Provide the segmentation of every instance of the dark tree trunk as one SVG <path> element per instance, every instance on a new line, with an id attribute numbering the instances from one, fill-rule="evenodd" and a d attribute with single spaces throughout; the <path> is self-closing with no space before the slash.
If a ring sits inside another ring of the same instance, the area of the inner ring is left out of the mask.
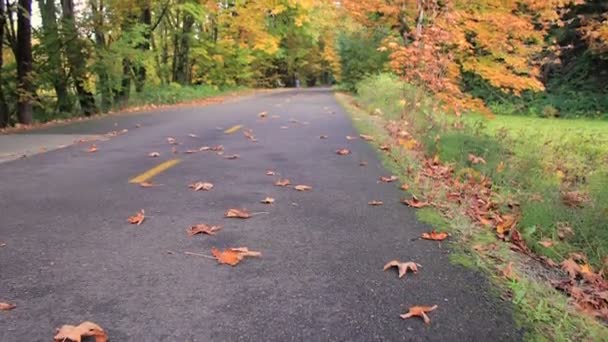
<path id="1" fill-rule="evenodd" d="M 39 0 L 39 4 L 42 22 L 42 43 L 48 59 L 48 73 L 50 74 L 57 98 L 57 108 L 59 112 L 70 112 L 72 109 L 72 104 L 69 97 L 67 77 L 62 62 L 62 54 L 63 44 L 58 30 L 55 0 Z"/>
<path id="2" fill-rule="evenodd" d="M 5 8 L 3 0 L 0 0 L 0 128 L 8 126 L 10 120 L 9 109 L 6 100 L 3 87 L 2 69 L 3 65 L 3 53 L 4 31 L 6 19 L 5 14 Z"/>
<path id="3" fill-rule="evenodd" d="M 146 26 L 144 34 L 144 41 L 136 47 L 144 52 L 150 51 L 151 43 L 152 34 L 151 30 L 152 20 L 151 5 L 149 0 L 147 0 L 142 7 L 142 14 L 141 12 L 140 22 Z M 137 92 L 141 92 L 144 87 L 146 79 L 146 71 L 145 66 L 139 65 L 134 68 L 135 74 L 135 88 Z"/>
<path id="4" fill-rule="evenodd" d="M 128 102 L 130 96 L 131 88 L 131 61 L 127 58 L 123 58 L 122 62 L 123 70 L 123 74 L 121 82 L 121 88 L 116 92 L 115 97 L 116 102 L 121 106 L 125 106 Z"/>
<path id="5" fill-rule="evenodd" d="M 103 53 L 106 48 L 106 44 L 105 35 L 103 31 L 104 20 L 103 19 L 104 5 L 103 0 L 95 1 L 97 0 L 91 0 L 90 3 L 93 16 L 94 26 L 94 35 L 97 48 L 97 59 L 96 70 L 98 77 L 98 82 L 97 89 L 101 95 L 101 111 L 106 112 L 112 108 L 113 99 L 112 86 L 111 88 L 109 77 L 104 64 L 104 57 Z"/>
<path id="6" fill-rule="evenodd" d="M 32 101 L 34 90 L 34 86 L 32 80 L 32 54 L 31 31 L 31 23 L 30 19 L 31 13 L 31 0 L 19 0 L 17 12 L 17 39 L 16 43 L 17 75 L 17 92 L 18 96 L 17 107 L 17 115 L 19 123 L 24 124 L 31 124 L 33 120 L 33 110 Z"/>
<path id="7" fill-rule="evenodd" d="M 185 14 L 183 18 L 183 27 L 181 35 L 179 38 L 179 49 L 176 43 L 176 50 L 174 74 L 173 80 L 178 83 L 185 85 L 189 84 L 191 79 L 190 70 L 190 57 L 189 59 L 191 33 L 194 23 L 194 19 L 190 14 Z"/>
<path id="8" fill-rule="evenodd" d="M 70 43 L 66 45 L 66 52 L 72 76 L 77 93 L 82 112 L 87 116 L 91 115 L 98 112 L 95 102 L 94 95 L 85 87 L 86 67 L 86 57 L 82 51 L 84 47 L 82 42 L 79 37 L 75 22 L 74 11 L 74 5 L 73 0 L 61 0 L 63 15 L 63 26 L 66 36 L 65 41 Z"/>

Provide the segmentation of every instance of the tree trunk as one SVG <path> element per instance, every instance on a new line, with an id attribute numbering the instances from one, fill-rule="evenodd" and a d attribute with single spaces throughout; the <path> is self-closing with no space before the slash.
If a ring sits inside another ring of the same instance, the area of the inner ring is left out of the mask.
<path id="1" fill-rule="evenodd" d="M 183 85 L 186 85 L 190 83 L 190 62 L 189 58 L 191 33 L 194 22 L 194 18 L 189 14 L 185 14 L 183 18 L 183 27 L 181 35 L 179 38 L 179 49 L 176 43 L 176 50 L 174 74 L 174 81 Z"/>
<path id="2" fill-rule="evenodd" d="M 85 84 L 86 64 L 86 57 L 82 51 L 84 48 L 83 43 L 79 37 L 75 22 L 74 11 L 74 5 L 73 0 L 61 0 L 63 15 L 63 27 L 66 35 L 65 40 L 69 44 L 66 44 L 66 52 L 72 76 L 77 93 L 81 109 L 86 117 L 98 112 L 92 92 L 87 89 Z"/>
<path id="3" fill-rule="evenodd" d="M 3 84 L 2 72 L 3 62 L 3 44 L 0 43 L 0 128 L 8 126 L 10 119 L 9 110 L 4 93 Z M 4 42 L 4 31 L 6 18 L 5 17 L 5 8 L 4 1 L 0 0 L 0 42 Z"/>
<path id="4" fill-rule="evenodd" d="M 16 44 L 17 76 L 17 92 L 18 96 L 17 107 L 17 115 L 19 123 L 24 124 L 31 124 L 33 120 L 33 108 L 31 99 L 33 98 L 34 86 L 32 80 L 32 54 L 31 31 L 31 23 L 30 19 L 31 11 L 31 0 L 19 0 L 17 12 L 17 40 Z"/>
<path id="5" fill-rule="evenodd" d="M 149 0 L 148 0 L 143 4 L 140 19 L 140 23 L 144 24 L 146 27 L 144 34 L 144 41 L 141 43 L 136 47 L 144 53 L 150 50 L 151 44 L 151 38 L 152 34 L 151 30 L 152 20 L 151 5 Z M 146 79 L 146 70 L 144 65 L 138 65 L 134 68 L 135 74 L 135 88 L 137 92 L 143 91 Z"/>
<path id="6" fill-rule="evenodd" d="M 90 0 L 91 11 L 93 16 L 95 41 L 97 49 L 97 55 L 96 72 L 98 76 L 98 80 L 97 89 L 101 95 L 101 111 L 106 112 L 112 108 L 113 98 L 112 89 L 110 84 L 109 77 L 104 64 L 104 52 L 106 48 L 106 42 L 103 30 L 104 21 L 103 19 L 104 5 L 103 0 L 95 1 L 97 0 Z"/>
<path id="7" fill-rule="evenodd" d="M 131 61 L 127 58 L 123 58 L 122 62 L 123 70 L 123 74 L 121 82 L 121 88 L 116 92 L 115 97 L 116 102 L 121 106 L 125 106 L 128 102 L 130 96 L 131 88 Z"/>
<path id="8" fill-rule="evenodd" d="M 62 64 L 62 54 L 63 44 L 58 29 L 56 12 L 56 8 L 54 0 L 39 0 L 39 4 L 42 22 L 42 45 L 48 59 L 48 72 L 51 78 L 57 97 L 57 108 L 59 112 L 70 112 L 72 109 L 72 104 L 69 97 L 68 88 L 68 84 L 66 74 Z"/>

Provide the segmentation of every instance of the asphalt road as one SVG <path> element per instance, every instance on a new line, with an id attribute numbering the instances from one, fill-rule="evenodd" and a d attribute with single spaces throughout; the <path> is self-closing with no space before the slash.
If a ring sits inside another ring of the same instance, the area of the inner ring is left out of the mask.
<path id="1" fill-rule="evenodd" d="M 0 165 L 0 240 L 6 244 L 0 251 L 0 300 L 17 304 L 17 309 L 0 313 L 0 341 L 50 341 L 57 326 L 90 320 L 104 327 L 113 341 L 509 341 L 521 339 L 508 304 L 496 297 L 481 274 L 449 263 L 449 245 L 414 239 L 432 228 L 416 221 L 414 210 L 398 203 L 403 194 L 395 184 L 378 184 L 378 176 L 387 175 L 371 146 L 360 140 L 346 140 L 346 135 L 357 135 L 350 121 L 327 89 L 269 93 L 205 107 L 184 107 L 134 115 L 112 117 L 48 129 L 34 134 L 94 135 L 127 128 L 128 133 L 97 143 L 98 153 L 83 152 L 91 143 L 81 143 Z M 235 267 L 219 265 L 213 260 L 184 254 L 185 250 L 208 255 L 212 246 L 220 248 L 245 246 L 262 253 L 262 257 L 247 259 Z M 179 158 L 182 162 L 153 178 L 161 186 L 144 189 L 127 181 L 166 160 Z M 391 259 L 412 260 L 424 266 L 418 273 L 398 280 L 396 272 L 382 272 L 382 266 Z M 175 137 L 178 151 L 223 144 L 226 154 L 240 154 L 240 159 L 228 160 L 211 152 L 172 154 L 167 137 Z M 432 324 L 428 327 L 419 319 L 402 320 L 399 316 L 412 305 L 437 305 L 438 309 L 430 313 Z M 197 223 L 220 224 L 225 228 L 215 236 L 187 236 L 186 228 Z M 272 185 L 278 177 L 266 176 L 266 170 L 275 170 L 294 184 L 312 185 L 313 190 L 305 193 Z M 246 208 L 253 212 L 268 212 L 246 220 L 225 219 L 222 214 L 229 208 Z M 259 142 L 253 143 L 239 131 L 230 135 L 223 132 L 236 124 L 252 129 Z M 210 192 L 192 192 L 186 185 L 198 180 L 216 184 Z M 148 219 L 140 226 L 129 225 L 126 218 L 144 208 Z M 337 156 L 334 150 L 345 147 L 353 150 L 350 156 Z M 266 195 L 277 199 L 273 206 L 259 203 Z M 368 206 L 370 200 L 385 201 L 381 207 Z M 159 159 L 146 156 L 153 151 L 161 152 Z M 264 120 L 257 116 L 262 110 L 270 113 Z"/>

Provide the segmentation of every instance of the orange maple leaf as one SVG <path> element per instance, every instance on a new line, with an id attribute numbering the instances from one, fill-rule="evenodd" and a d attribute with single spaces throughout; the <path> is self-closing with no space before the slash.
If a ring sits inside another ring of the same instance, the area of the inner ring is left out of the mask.
<path id="1" fill-rule="evenodd" d="M 439 306 L 435 305 L 431 307 L 427 306 L 416 306 L 410 307 L 408 313 L 399 316 L 403 319 L 408 319 L 412 317 L 421 317 L 424 321 L 426 324 L 430 324 L 431 320 L 430 319 L 426 314 L 428 312 L 434 311 Z"/>
<path id="2" fill-rule="evenodd" d="M 142 208 L 139 212 L 134 215 L 129 217 L 128 220 L 129 223 L 137 225 L 141 225 L 144 222 L 145 218 L 145 212 Z"/>

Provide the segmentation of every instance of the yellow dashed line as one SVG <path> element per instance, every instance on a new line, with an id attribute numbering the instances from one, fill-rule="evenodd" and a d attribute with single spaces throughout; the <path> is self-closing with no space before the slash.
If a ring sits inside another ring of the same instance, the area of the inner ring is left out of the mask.
<path id="1" fill-rule="evenodd" d="M 182 161 L 179 159 L 172 159 L 174 160 L 169 160 L 160 164 L 145 172 L 129 180 L 129 183 L 140 183 L 148 181 L 159 174 L 180 163 Z"/>
<path id="2" fill-rule="evenodd" d="M 242 128 L 244 126 L 240 125 L 236 125 L 224 131 L 225 134 L 232 134 L 236 132 Z"/>

